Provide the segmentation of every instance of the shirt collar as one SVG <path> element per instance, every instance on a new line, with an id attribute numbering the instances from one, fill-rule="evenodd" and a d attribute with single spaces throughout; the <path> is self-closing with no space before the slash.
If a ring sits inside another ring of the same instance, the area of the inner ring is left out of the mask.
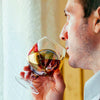
<path id="1" fill-rule="evenodd" d="M 99 71 L 85 83 L 85 87 L 84 90 L 85 88 L 84 93 L 84 98 L 87 98 L 84 100 L 92 100 L 91 97 L 92 99 L 94 95 L 95 97 L 99 92 L 100 94 L 100 71 Z"/>

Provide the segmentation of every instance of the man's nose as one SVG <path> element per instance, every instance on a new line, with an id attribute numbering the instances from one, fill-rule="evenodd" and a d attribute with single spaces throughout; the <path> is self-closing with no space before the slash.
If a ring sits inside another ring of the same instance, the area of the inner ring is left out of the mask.
<path id="1" fill-rule="evenodd" d="M 68 34 L 66 25 L 65 24 L 62 30 L 60 35 L 60 39 L 64 40 L 65 42 L 68 38 Z"/>

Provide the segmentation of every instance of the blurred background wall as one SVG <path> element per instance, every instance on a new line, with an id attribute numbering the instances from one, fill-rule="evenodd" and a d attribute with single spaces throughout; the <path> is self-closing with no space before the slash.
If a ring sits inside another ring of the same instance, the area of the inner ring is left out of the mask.
<path id="1" fill-rule="evenodd" d="M 27 65 L 27 54 L 29 50 L 35 42 L 36 41 L 40 38 L 46 35 L 53 39 L 54 39 L 62 45 L 64 46 L 65 43 L 59 39 L 59 35 L 63 26 L 66 21 L 66 17 L 64 15 L 64 9 L 67 2 L 66 0 L 0 0 L 0 50 L 0 100 L 33 100 L 31 96 L 31 93 L 22 87 L 16 82 L 15 77 L 23 68 L 23 66 Z M 93 72 L 79 69 L 75 69 L 71 68 L 68 64 L 68 57 L 66 57 L 65 63 L 62 70 L 64 78 L 66 85 L 66 87 L 64 95 L 64 100 L 83 100 L 83 96 L 84 84 L 93 74 Z"/>

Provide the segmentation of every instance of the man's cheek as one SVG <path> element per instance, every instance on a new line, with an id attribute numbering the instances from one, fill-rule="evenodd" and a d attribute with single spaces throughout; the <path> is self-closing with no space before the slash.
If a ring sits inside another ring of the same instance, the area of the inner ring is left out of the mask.
<path id="1" fill-rule="evenodd" d="M 76 18 L 72 18 L 71 22 L 72 21 L 71 25 L 72 24 L 74 32 L 75 30 L 76 32 L 79 27 L 81 22 L 80 20 Z"/>

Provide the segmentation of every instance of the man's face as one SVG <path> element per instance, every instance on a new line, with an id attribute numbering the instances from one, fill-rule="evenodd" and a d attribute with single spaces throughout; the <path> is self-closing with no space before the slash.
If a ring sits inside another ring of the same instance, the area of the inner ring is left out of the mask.
<path id="1" fill-rule="evenodd" d="M 89 19 L 84 18 L 84 12 L 82 7 L 80 3 L 79 4 L 77 0 L 69 0 L 67 3 L 67 4 L 64 11 L 66 16 L 67 16 L 67 19 L 65 24 L 60 35 L 60 38 L 66 41 L 66 46 L 67 52 L 69 56 L 69 64 L 73 67 L 77 67 L 81 68 L 90 69 L 90 66 L 89 66 L 91 62 L 92 57 L 91 57 L 95 47 L 96 46 L 95 43 L 96 42 L 94 38 L 92 27 L 92 17 L 87 18 Z"/>

